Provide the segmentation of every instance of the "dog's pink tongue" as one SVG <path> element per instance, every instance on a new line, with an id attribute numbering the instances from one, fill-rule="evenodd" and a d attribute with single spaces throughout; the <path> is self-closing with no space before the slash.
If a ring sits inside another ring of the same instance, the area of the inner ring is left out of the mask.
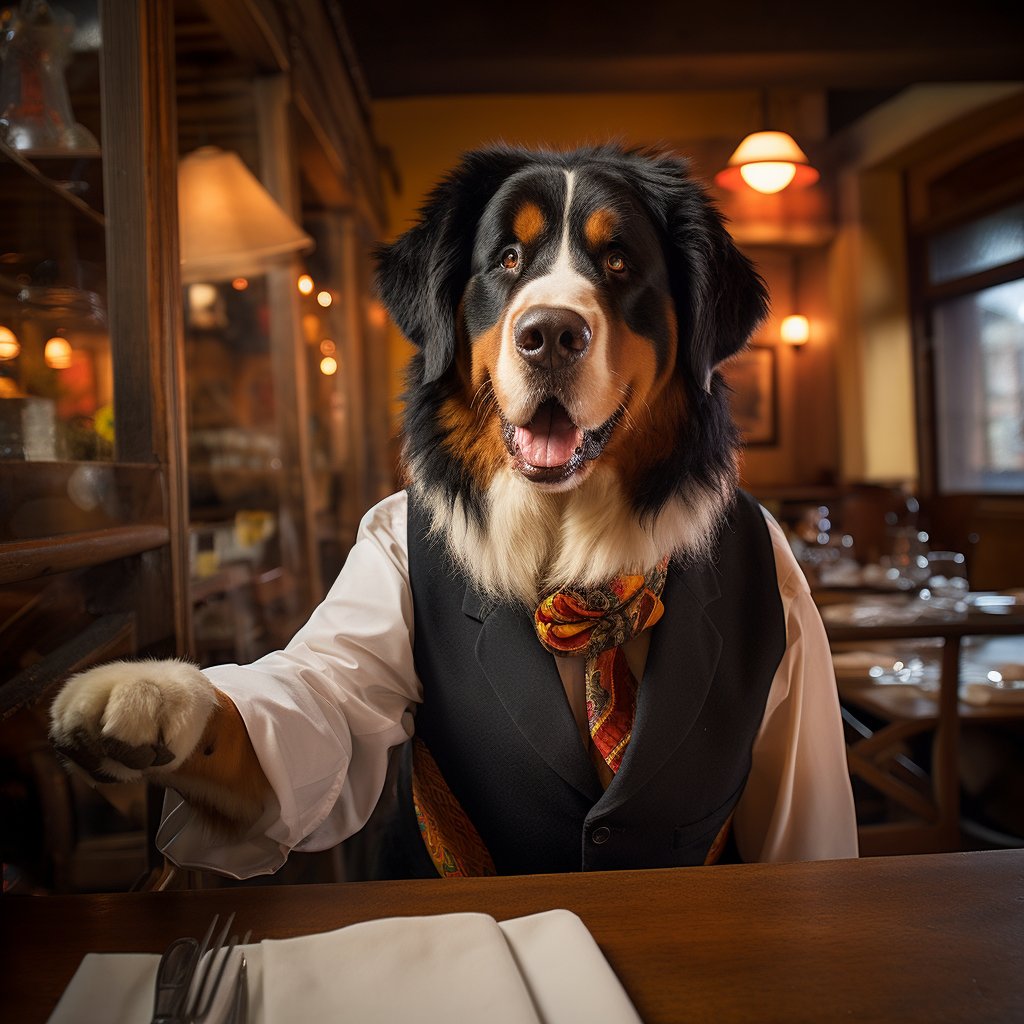
<path id="1" fill-rule="evenodd" d="M 575 450 L 583 441 L 582 432 L 572 421 L 563 407 L 558 402 L 548 401 L 541 405 L 533 419 L 525 426 L 515 428 L 515 443 L 526 463 L 536 467 L 555 467 L 565 465 L 572 457 Z"/>

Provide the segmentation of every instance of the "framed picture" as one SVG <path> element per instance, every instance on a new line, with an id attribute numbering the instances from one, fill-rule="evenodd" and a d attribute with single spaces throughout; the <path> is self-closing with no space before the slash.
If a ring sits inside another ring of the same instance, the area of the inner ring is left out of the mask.
<path id="1" fill-rule="evenodd" d="M 738 354 L 724 366 L 724 373 L 732 392 L 730 398 L 733 415 L 740 429 L 744 443 L 748 445 L 773 445 L 777 443 L 778 400 L 776 350 L 768 346 L 751 346 Z"/>

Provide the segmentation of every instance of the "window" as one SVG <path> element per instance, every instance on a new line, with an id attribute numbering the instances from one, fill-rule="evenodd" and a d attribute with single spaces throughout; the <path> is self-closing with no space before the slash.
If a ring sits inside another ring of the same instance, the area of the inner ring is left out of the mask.
<path id="1" fill-rule="evenodd" d="M 943 493 L 1024 492 L 1024 279 L 1019 279 L 939 302 L 934 306 L 932 320 L 936 394 L 939 488 Z"/>
<path id="2" fill-rule="evenodd" d="M 928 334 L 930 401 L 934 441 L 930 475 L 937 494 L 1024 494 L 1024 203 L 1014 196 L 1013 200 L 966 217 L 945 216 L 940 224 L 922 232 L 920 249 L 923 272 L 923 312 Z"/>

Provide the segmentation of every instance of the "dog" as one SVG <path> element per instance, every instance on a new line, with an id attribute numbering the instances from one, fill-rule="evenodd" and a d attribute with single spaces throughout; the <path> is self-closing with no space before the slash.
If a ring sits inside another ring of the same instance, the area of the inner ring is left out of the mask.
<path id="1" fill-rule="evenodd" d="M 856 831 L 828 646 L 802 577 L 777 526 L 737 487 L 740 445 L 720 367 L 747 342 L 768 311 L 765 284 L 733 243 L 705 189 L 672 154 L 602 145 L 563 153 L 498 147 L 471 153 L 430 193 L 415 225 L 378 253 L 378 294 L 396 324 L 417 348 L 406 377 L 403 460 L 408 487 L 368 513 L 348 563 L 328 597 L 288 647 L 250 666 L 201 670 L 182 661 L 119 663 L 92 669 L 69 681 L 53 705 L 51 736 L 60 753 L 95 779 L 147 779 L 169 787 L 160 844 L 170 858 L 242 876 L 277 869 L 292 849 L 323 849 L 358 830 L 378 800 L 394 750 L 401 750 L 397 806 L 388 835 L 388 874 L 440 876 L 699 864 L 722 858 L 767 859 L 856 856 Z"/>

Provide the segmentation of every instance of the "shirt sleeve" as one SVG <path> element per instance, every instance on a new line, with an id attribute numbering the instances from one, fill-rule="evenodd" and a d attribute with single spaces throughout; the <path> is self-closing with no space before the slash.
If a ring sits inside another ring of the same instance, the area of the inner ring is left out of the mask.
<path id="1" fill-rule="evenodd" d="M 808 586 L 779 525 L 765 513 L 772 539 L 786 624 L 787 647 L 772 684 L 762 725 L 753 745 L 751 774 L 735 813 L 734 828 L 740 855 L 746 861 L 771 862 L 851 858 L 858 856 L 857 827 L 834 670 L 827 636 Z"/>
<path id="2" fill-rule="evenodd" d="M 168 791 L 156 844 L 174 863 L 213 870 L 238 878 L 277 871 L 292 850 L 329 849 L 363 827 L 383 790 L 390 750 L 413 734 L 413 708 L 423 697 L 413 665 L 413 616 L 406 534 L 407 504 L 404 492 L 384 500 L 366 514 L 344 568 L 328 594 L 287 647 L 246 666 L 224 665 L 204 670 L 209 679 L 236 704 L 276 799 L 247 835 L 229 845 L 215 843 L 192 808 L 178 794 Z"/>

